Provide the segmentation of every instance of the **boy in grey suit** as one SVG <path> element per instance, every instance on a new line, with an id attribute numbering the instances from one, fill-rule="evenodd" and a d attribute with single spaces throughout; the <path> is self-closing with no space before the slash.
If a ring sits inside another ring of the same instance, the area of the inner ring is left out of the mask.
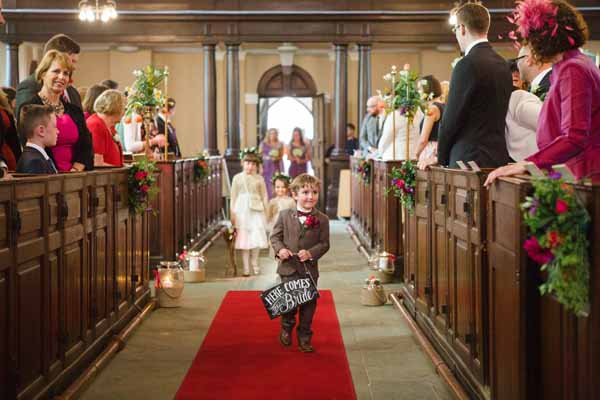
<path id="1" fill-rule="evenodd" d="M 297 203 L 296 209 L 290 209 L 281 211 L 272 231 L 270 238 L 276 257 L 280 261 L 277 271 L 284 283 L 288 281 L 304 277 L 307 272 L 311 275 L 316 285 L 319 275 L 318 268 L 318 261 L 329 249 L 329 220 L 327 216 L 315 208 L 320 190 L 320 181 L 313 176 L 306 174 L 301 174 L 294 179 L 290 187 L 293 196 Z M 303 352 L 314 352 L 311 342 L 312 333 L 311 326 L 317 303 L 317 298 L 299 307 L 299 322 L 297 330 L 299 349 Z M 279 342 L 286 347 L 291 345 L 291 334 L 296 322 L 296 314 L 298 310 L 282 315 Z"/>

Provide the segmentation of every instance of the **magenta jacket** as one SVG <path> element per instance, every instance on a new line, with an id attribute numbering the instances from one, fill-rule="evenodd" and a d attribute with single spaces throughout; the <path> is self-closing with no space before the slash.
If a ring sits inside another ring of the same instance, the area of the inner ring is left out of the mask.
<path id="1" fill-rule="evenodd" d="M 551 80 L 551 85 L 540 114 L 537 132 L 537 143 L 540 150 L 526 159 L 533 162 L 539 167 L 547 169 L 556 164 L 566 163 L 577 178 L 581 178 L 593 175 L 600 178 L 600 71 L 593 61 L 578 50 L 572 50 L 564 53 L 563 60 L 554 65 Z"/>

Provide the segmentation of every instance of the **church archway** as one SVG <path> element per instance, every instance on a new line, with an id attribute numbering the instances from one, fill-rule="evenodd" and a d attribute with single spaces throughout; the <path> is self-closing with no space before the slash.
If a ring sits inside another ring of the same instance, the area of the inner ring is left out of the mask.
<path id="1" fill-rule="evenodd" d="M 315 83 L 311 75 L 304 69 L 296 65 L 289 66 L 276 65 L 265 72 L 262 76 L 258 84 L 258 88 L 257 92 L 259 97 L 313 97 L 317 95 L 317 91 Z"/>

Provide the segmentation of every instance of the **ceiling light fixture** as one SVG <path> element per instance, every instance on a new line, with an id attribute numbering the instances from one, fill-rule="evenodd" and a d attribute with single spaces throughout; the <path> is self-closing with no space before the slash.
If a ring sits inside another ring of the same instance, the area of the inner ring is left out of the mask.
<path id="1" fill-rule="evenodd" d="M 99 4 L 99 0 L 95 0 L 95 5 L 91 4 L 89 0 L 83 0 L 79 2 L 79 18 L 81 21 L 92 22 L 99 20 L 105 23 L 117 18 L 116 3 L 114 0 L 107 0 L 104 5 L 100 6 Z"/>

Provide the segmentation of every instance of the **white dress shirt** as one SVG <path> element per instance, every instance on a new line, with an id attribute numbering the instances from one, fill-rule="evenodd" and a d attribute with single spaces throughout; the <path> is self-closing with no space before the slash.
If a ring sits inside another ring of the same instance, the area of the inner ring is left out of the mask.
<path id="1" fill-rule="evenodd" d="M 124 122 L 125 118 L 120 122 L 123 124 L 124 146 L 124 151 L 134 153 L 138 153 L 144 150 L 144 146 L 145 142 L 141 139 L 142 135 L 141 130 L 142 123 L 135 122 L 137 114 L 133 113 L 131 116 L 131 122 L 127 124 Z"/>
<path id="2" fill-rule="evenodd" d="M 531 83 L 531 87 L 532 89 L 540 85 L 541 82 L 544 78 L 552 69 L 552 67 L 546 69 L 541 72 L 533 79 Z"/>
<path id="3" fill-rule="evenodd" d="M 486 38 L 481 38 L 483 39 L 479 39 L 470 44 L 465 51 L 465 56 L 467 56 L 473 47 L 481 43 L 488 42 L 488 39 Z"/>
<path id="4" fill-rule="evenodd" d="M 543 103 L 538 97 L 531 93 L 523 90 L 516 90 L 511 93 L 506 119 L 506 126 L 505 135 L 508 153 L 512 159 L 518 162 L 537 152 L 538 148 L 536 138 L 536 134 L 538 123 L 538 119 Z"/>

